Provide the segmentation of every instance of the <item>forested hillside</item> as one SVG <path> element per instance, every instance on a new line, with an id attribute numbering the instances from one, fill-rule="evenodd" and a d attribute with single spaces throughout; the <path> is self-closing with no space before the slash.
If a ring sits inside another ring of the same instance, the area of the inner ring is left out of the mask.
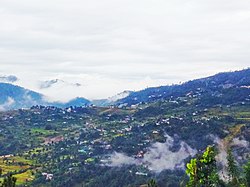
<path id="1" fill-rule="evenodd" d="M 212 175 L 216 177 L 217 185 L 221 186 L 230 185 L 232 176 L 228 170 L 228 154 L 234 163 L 237 173 L 238 184 L 246 184 L 244 170 L 244 166 L 249 161 L 250 145 L 250 108 L 249 69 L 240 72 L 224 73 L 208 78 L 193 81 L 180 85 L 164 88 L 169 96 L 140 103 L 136 105 L 101 107 L 89 106 L 60 108 L 53 106 L 34 106 L 29 109 L 24 109 L 2 112 L 0 114 L 0 161 L 1 181 L 16 179 L 17 186 L 45 186 L 58 187 L 85 186 L 89 187 L 146 186 L 151 179 L 151 184 L 165 187 L 186 185 L 197 186 L 212 182 L 201 177 Z M 212 165 L 208 165 L 206 159 L 202 157 L 208 146 L 213 146 Z M 202 176 L 191 171 L 195 168 L 200 171 Z M 212 166 L 211 173 L 204 175 Z M 140 93 L 131 93 L 131 95 Z"/>
<path id="2" fill-rule="evenodd" d="M 189 81 L 179 85 L 164 86 L 152 88 L 148 88 L 144 90 L 137 92 L 132 92 L 129 96 L 118 101 L 116 105 L 122 105 L 129 106 L 138 104 L 142 103 L 153 102 L 158 100 L 175 99 L 179 97 L 184 97 L 188 95 L 193 96 L 195 95 L 198 99 L 196 104 L 200 105 L 204 105 L 211 106 L 218 104 L 232 104 L 232 102 L 242 102 L 249 101 L 250 89 L 250 69 L 241 70 L 241 71 L 221 73 L 210 77 Z"/>

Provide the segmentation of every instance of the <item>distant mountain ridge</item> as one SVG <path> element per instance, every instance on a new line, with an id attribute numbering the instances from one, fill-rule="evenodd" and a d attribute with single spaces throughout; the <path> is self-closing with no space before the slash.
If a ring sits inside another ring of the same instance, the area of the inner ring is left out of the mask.
<path id="1" fill-rule="evenodd" d="M 124 91 L 120 93 L 118 93 L 118 94 L 108 98 L 109 99 L 105 99 L 95 100 L 91 101 L 92 104 L 98 106 L 106 106 L 115 105 L 115 104 L 117 101 L 129 96 L 129 95 L 134 92 L 130 91 L 126 90 L 127 91 Z"/>
<path id="2" fill-rule="evenodd" d="M 244 100 L 248 96 L 250 95 L 250 89 L 247 89 L 248 86 L 250 86 L 250 68 L 239 71 L 222 73 L 221 73 L 205 78 L 198 79 L 186 82 L 182 84 L 178 85 L 164 86 L 148 88 L 140 91 L 131 93 L 129 96 L 119 100 L 116 103 L 116 105 L 122 105 L 129 106 L 139 104 L 145 102 L 152 102 L 158 100 L 175 98 L 184 96 L 188 94 L 192 94 L 196 93 L 201 95 L 201 97 L 205 102 L 207 97 L 213 97 L 217 101 L 228 103 L 230 99 L 234 99 L 239 102 Z"/>
<path id="3" fill-rule="evenodd" d="M 7 83 L 0 83 L 0 109 L 5 110 L 20 108 L 24 108 L 29 107 L 35 105 L 41 104 L 45 104 L 45 102 L 43 100 L 43 95 L 33 91 L 23 88 L 19 86 L 14 85 Z"/>
<path id="4" fill-rule="evenodd" d="M 18 86 L 8 83 L 0 83 L 0 110 L 8 110 L 24 108 L 29 108 L 35 105 L 43 105 L 48 106 L 48 105 L 52 106 L 61 107 L 78 106 L 82 106 L 89 105 L 90 101 L 84 98 L 80 98 L 80 97 L 73 99 L 70 101 L 65 103 L 59 102 L 49 102 L 45 100 L 45 96 L 39 93 L 26 89 L 22 87 Z"/>
<path id="5" fill-rule="evenodd" d="M 79 97 L 75 98 L 65 103 L 56 102 L 52 103 L 49 104 L 57 107 L 66 108 L 64 107 L 78 106 L 76 107 L 81 106 L 87 106 L 91 104 L 91 101 L 88 100 L 82 97 Z"/>
<path id="6" fill-rule="evenodd" d="M 239 71 L 222 73 L 221 73 L 208 77 L 189 81 L 181 84 L 148 88 L 137 92 L 125 91 L 107 99 L 95 100 L 91 101 L 82 97 L 77 97 L 66 103 L 60 102 L 49 102 L 45 100 L 45 96 L 39 93 L 8 83 L 0 83 L 0 110 L 6 110 L 22 108 L 28 108 L 35 105 L 49 105 L 58 107 L 81 106 L 95 105 L 96 106 L 109 106 L 113 105 L 122 107 L 123 106 L 129 106 L 152 102 L 160 100 L 173 100 L 177 98 L 184 97 L 188 95 L 192 97 L 196 97 L 196 101 L 197 105 L 231 104 L 234 102 L 241 102 L 250 101 L 250 68 Z M 52 84 L 58 82 L 56 79 Z"/>

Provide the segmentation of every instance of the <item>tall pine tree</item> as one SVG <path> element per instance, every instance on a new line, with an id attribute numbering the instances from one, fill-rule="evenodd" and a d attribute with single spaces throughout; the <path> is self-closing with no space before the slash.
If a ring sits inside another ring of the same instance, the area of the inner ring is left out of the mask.
<path id="1" fill-rule="evenodd" d="M 227 169 L 229 177 L 229 184 L 233 185 L 231 186 L 235 186 L 239 185 L 239 171 L 237 165 L 237 164 L 234 157 L 231 149 L 230 148 L 227 152 Z"/>

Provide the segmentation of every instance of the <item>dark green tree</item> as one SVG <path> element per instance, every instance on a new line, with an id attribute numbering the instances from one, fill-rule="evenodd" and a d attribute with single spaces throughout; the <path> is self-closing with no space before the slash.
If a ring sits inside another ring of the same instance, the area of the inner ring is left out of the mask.
<path id="1" fill-rule="evenodd" d="M 248 162 L 244 167 L 244 171 L 246 186 L 249 187 L 250 187 L 250 159 Z"/>
<path id="2" fill-rule="evenodd" d="M 153 179 L 151 179 L 148 183 L 148 187 L 158 187 L 158 186 L 155 180 Z"/>
<path id="3" fill-rule="evenodd" d="M 229 177 L 229 184 L 233 186 L 237 186 L 238 185 L 239 187 L 239 172 L 237 164 L 234 157 L 232 153 L 232 151 L 230 148 L 227 152 L 227 169 Z"/>
<path id="4" fill-rule="evenodd" d="M 13 177 L 10 173 L 8 176 L 4 178 L 3 182 L 1 187 L 15 187 L 16 185 L 16 179 L 17 181 L 16 177 Z"/>

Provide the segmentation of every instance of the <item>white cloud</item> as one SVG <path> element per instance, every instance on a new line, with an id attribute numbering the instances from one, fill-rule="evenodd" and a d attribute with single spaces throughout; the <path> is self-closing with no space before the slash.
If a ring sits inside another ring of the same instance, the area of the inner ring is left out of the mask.
<path id="1" fill-rule="evenodd" d="M 171 1 L 133 0 L 123 0 L 119 1 L 111 0 L 101 1 L 75 0 L 71 1 L 67 0 L 35 0 L 1 0 L 0 5 L 0 56 L 1 74 L 14 74 L 20 78 L 19 84 L 26 87 L 39 91 L 38 82 L 58 78 L 66 81 L 79 82 L 85 85 L 75 91 L 70 91 L 66 88 L 59 91 L 64 97 L 59 99 L 67 100 L 74 96 L 83 96 L 89 98 L 98 98 L 107 97 L 124 90 L 137 90 L 147 86 L 176 83 L 186 80 L 210 75 L 222 71 L 234 70 L 249 67 L 249 58 L 250 2 L 246 0 L 239 1 L 191 0 L 187 1 L 181 0 Z M 51 97 L 58 98 L 58 90 L 45 92 Z"/>
<path id="2" fill-rule="evenodd" d="M 13 104 L 14 106 L 15 100 L 13 98 L 9 97 L 8 97 L 5 103 L 1 104 L 0 107 L 0 111 L 4 111 L 9 109 Z"/>
<path id="3" fill-rule="evenodd" d="M 174 139 L 166 134 L 166 138 L 167 138 L 165 143 L 161 143 L 157 142 L 150 146 L 142 159 L 137 159 L 128 156 L 123 153 L 118 153 L 116 152 L 112 154 L 110 160 L 108 161 L 109 165 L 109 166 L 118 167 L 124 165 L 142 165 L 147 166 L 149 170 L 151 170 L 155 172 L 160 172 L 167 169 L 169 170 L 173 170 L 177 168 L 181 169 L 185 169 L 184 162 L 184 160 L 190 156 L 193 156 L 198 152 L 194 149 L 193 149 L 188 145 L 184 142 L 181 141 L 179 144 L 180 148 L 178 151 L 173 152 L 171 149 L 173 147 L 174 143 Z"/>
<path id="4" fill-rule="evenodd" d="M 249 150 L 249 142 L 244 139 L 240 139 L 237 137 L 238 138 L 233 138 L 232 141 L 228 142 L 227 141 L 226 139 L 221 139 L 217 136 L 213 135 L 209 135 L 208 138 L 212 139 L 217 145 L 218 153 L 216 156 L 216 159 L 218 163 L 222 165 L 222 169 L 219 172 L 220 178 L 225 181 L 228 181 L 229 179 L 227 168 L 227 153 L 228 149 L 232 146 L 240 147 L 244 147 L 247 150 Z"/>

